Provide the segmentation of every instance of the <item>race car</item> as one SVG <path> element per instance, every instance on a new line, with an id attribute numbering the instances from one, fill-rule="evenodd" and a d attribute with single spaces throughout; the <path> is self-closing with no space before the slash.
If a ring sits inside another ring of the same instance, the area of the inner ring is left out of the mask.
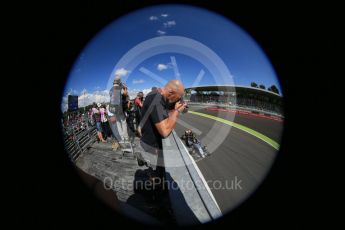
<path id="1" fill-rule="evenodd" d="M 189 148 L 189 151 L 191 155 L 193 155 L 197 154 L 199 157 L 204 158 L 207 156 L 211 155 L 210 154 L 207 149 L 207 146 L 203 145 L 196 137 L 194 133 L 190 130 L 189 129 L 185 131 L 185 132 L 181 137 L 182 140 L 184 140 L 186 147 Z"/>

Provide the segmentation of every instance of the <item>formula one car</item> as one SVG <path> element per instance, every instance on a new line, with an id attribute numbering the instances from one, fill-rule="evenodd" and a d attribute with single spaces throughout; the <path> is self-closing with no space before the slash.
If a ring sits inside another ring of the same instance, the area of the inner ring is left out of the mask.
<path id="1" fill-rule="evenodd" d="M 184 134 L 182 135 L 181 139 L 184 140 L 186 147 L 189 148 L 189 151 L 191 155 L 198 155 L 199 158 L 204 158 L 207 156 L 212 155 L 208 152 L 207 148 L 208 147 L 204 145 L 196 138 L 194 133 L 190 130 L 186 130 Z"/>

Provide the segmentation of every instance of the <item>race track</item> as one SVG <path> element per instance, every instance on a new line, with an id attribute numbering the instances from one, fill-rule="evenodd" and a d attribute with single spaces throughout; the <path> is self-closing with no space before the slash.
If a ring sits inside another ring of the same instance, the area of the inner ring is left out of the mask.
<path id="1" fill-rule="evenodd" d="M 197 162 L 198 166 L 209 186 L 222 212 L 225 213 L 238 205 L 253 192 L 262 181 L 270 168 L 278 151 L 266 142 L 251 133 L 210 118 L 191 113 L 180 115 L 180 124 L 176 125 L 175 130 L 180 137 L 186 129 L 192 127 L 196 129 L 198 138 L 212 150 L 212 155 L 202 160 Z M 255 131 L 280 144 L 283 127 L 283 122 L 245 115 L 236 114 L 222 111 L 210 111 L 200 107 L 191 107 L 190 110 L 225 119 Z"/>

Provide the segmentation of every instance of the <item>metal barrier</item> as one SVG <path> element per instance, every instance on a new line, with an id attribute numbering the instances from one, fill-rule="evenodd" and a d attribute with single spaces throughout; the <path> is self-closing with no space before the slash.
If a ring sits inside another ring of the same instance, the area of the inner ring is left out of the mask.
<path id="1" fill-rule="evenodd" d="M 169 194 L 172 206 L 175 216 L 177 224 L 182 225 L 187 225 L 205 223 L 215 219 L 222 215 L 221 211 L 212 193 L 198 167 L 190 155 L 188 151 L 176 133 L 173 131 L 167 138 L 163 139 L 163 156 L 166 175 L 166 179 L 171 186 L 169 189 Z"/>
<path id="2" fill-rule="evenodd" d="M 198 167 L 181 140 L 175 132 L 173 131 L 167 138 L 163 139 L 163 155 L 165 171 L 165 179 L 171 186 L 168 191 L 171 207 L 173 210 L 174 219 L 178 225 L 191 225 L 209 222 L 218 218 L 222 215 L 221 211 L 211 191 Z M 70 136 L 65 138 L 65 143 L 66 149 L 72 161 L 76 162 L 81 153 L 83 152 L 96 141 L 97 131 L 94 126 L 86 125 L 85 130 L 75 130 L 73 127 L 70 131 Z M 130 207 L 125 207 L 126 205 L 122 207 L 126 212 L 135 213 Z M 135 215 L 144 219 L 147 219 L 144 212 L 141 216 L 138 210 Z"/>
<path id="3" fill-rule="evenodd" d="M 90 145 L 96 141 L 97 132 L 95 127 L 93 126 L 89 126 L 86 122 L 86 126 L 85 129 L 81 130 L 76 130 L 73 126 L 70 131 L 70 135 L 66 136 L 65 139 L 65 147 L 68 154 L 72 162 L 74 162 L 77 160 L 81 153 L 85 151 Z"/>

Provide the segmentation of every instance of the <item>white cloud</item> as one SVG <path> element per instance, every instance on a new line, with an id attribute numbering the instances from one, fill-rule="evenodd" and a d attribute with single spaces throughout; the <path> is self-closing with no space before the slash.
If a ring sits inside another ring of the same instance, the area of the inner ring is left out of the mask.
<path id="1" fill-rule="evenodd" d="M 157 66 L 157 70 L 161 71 L 164 70 L 168 69 L 168 65 L 162 64 L 158 64 Z"/>
<path id="2" fill-rule="evenodd" d="M 146 88 L 148 89 L 141 89 L 143 90 L 137 89 L 130 89 L 129 88 L 128 93 L 130 97 L 130 99 L 132 99 L 136 98 L 138 92 L 143 92 L 144 94 L 144 98 L 151 90 L 151 88 Z"/>
<path id="3" fill-rule="evenodd" d="M 161 14 L 162 17 L 168 17 L 170 15 L 166 14 Z"/>
<path id="4" fill-rule="evenodd" d="M 159 35 L 163 35 L 167 33 L 164 31 L 159 30 L 157 32 Z"/>
<path id="5" fill-rule="evenodd" d="M 166 28 L 169 28 L 175 26 L 176 24 L 176 23 L 173 19 L 172 21 L 168 21 L 164 23 L 163 22 L 163 26 Z"/>
<path id="6" fill-rule="evenodd" d="M 154 20 L 158 20 L 158 17 L 154 16 L 150 16 L 149 19 L 149 20 L 154 21 Z"/>
<path id="7" fill-rule="evenodd" d="M 88 91 L 84 88 L 81 92 L 80 95 L 86 94 L 87 92 Z"/>
<path id="8" fill-rule="evenodd" d="M 144 82 L 144 80 L 143 79 L 139 79 L 139 80 L 134 79 L 132 82 L 134 84 L 139 84 Z"/>
<path id="9" fill-rule="evenodd" d="M 78 95 L 78 91 L 76 90 L 70 89 L 68 93 L 66 94 L 69 95 Z"/>
<path id="10" fill-rule="evenodd" d="M 173 67 L 172 63 L 168 62 L 170 63 L 164 64 L 161 63 L 157 65 L 157 70 L 162 71 L 164 70 L 173 68 Z"/>
<path id="11" fill-rule="evenodd" d="M 108 103 L 110 99 L 109 96 L 109 90 L 100 90 L 90 93 L 85 90 L 81 92 L 85 91 L 85 94 L 80 94 L 78 98 L 78 107 L 83 107 L 89 105 L 91 105 L 93 102 L 98 103 Z M 129 89 L 128 91 L 130 98 L 130 99 L 134 99 L 137 95 L 138 92 L 143 92 L 145 97 L 151 90 L 151 88 L 146 88 L 148 89 Z M 63 112 L 67 111 L 68 107 L 68 94 L 62 98 L 61 108 L 62 112 Z M 73 91 L 72 88 L 71 91 Z"/>
<path id="12" fill-rule="evenodd" d="M 92 104 L 93 102 L 100 103 L 105 103 L 109 101 L 109 90 L 95 91 L 92 93 L 88 93 L 85 88 L 80 95 L 79 93 L 78 101 L 78 105 L 79 107 L 83 107 Z M 70 94 L 68 94 L 62 98 L 62 102 L 61 107 L 62 112 L 66 111 L 68 108 L 68 95 Z M 73 94 L 76 95 L 78 94 Z"/>
<path id="13" fill-rule="evenodd" d="M 115 71 L 115 75 L 118 75 L 122 77 L 123 76 L 125 76 L 130 73 L 130 71 L 123 68 L 119 68 L 121 69 L 118 69 Z"/>

